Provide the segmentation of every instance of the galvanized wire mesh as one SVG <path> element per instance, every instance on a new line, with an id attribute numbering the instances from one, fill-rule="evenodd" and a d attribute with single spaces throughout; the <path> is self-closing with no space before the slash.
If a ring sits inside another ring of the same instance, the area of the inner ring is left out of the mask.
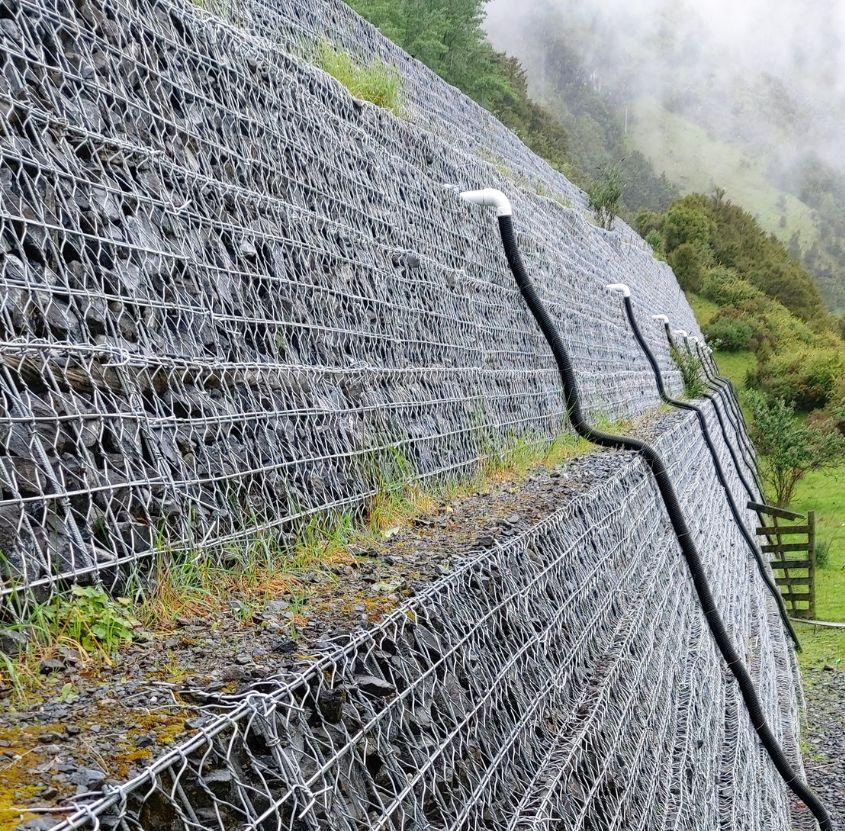
<path id="1" fill-rule="evenodd" d="M 177 550 L 212 556 L 267 533 L 286 535 L 296 520 L 318 511 L 358 509 L 383 485 L 383 461 L 402 457 L 401 474 L 421 478 L 457 475 L 518 434 L 550 437 L 566 427 L 556 372 L 544 342 L 516 296 L 489 213 L 458 202 L 453 188 L 498 185 L 512 195 L 525 258 L 570 347 L 590 415 L 616 418 L 641 414 L 659 403 L 651 374 L 604 283 L 626 281 L 674 392 L 681 388 L 659 326 L 647 325 L 648 313 L 669 313 L 674 325 L 698 331 L 673 276 L 625 226 L 607 234 L 588 223 L 581 193 L 532 154 L 492 118 L 384 40 L 339 2 L 241 1 L 207 12 L 180 0 L 11 0 L 0 9 L 0 535 L 4 595 L 42 597 L 69 579 L 123 585 L 131 571 Z M 789 804 L 714 653 L 650 480 L 637 463 L 620 457 L 617 471 L 540 526 L 462 566 L 381 624 L 320 659 L 299 678 L 280 678 L 275 693 L 251 695 L 127 785 L 75 812 L 63 827 L 183 829 L 450 828 L 788 828 Z M 774 728 L 797 755 L 794 668 L 775 613 L 728 514 L 694 424 L 683 419 L 662 442 L 725 616 L 748 658 Z M 360 103 L 306 61 L 324 37 L 366 60 L 375 56 L 397 67 L 404 79 L 405 120 Z"/>
<path id="2" fill-rule="evenodd" d="M 2 31 L 2 123 L 0 367 L 0 540 L 4 596 L 24 585 L 45 591 L 62 578 L 120 583 L 131 565 L 150 562 L 158 552 L 240 545 L 263 533 L 286 533 L 292 520 L 319 511 L 359 507 L 375 491 L 381 462 L 397 447 L 417 478 L 460 473 L 514 434 L 552 435 L 565 427 L 556 374 L 544 342 L 516 297 L 489 215 L 460 203 L 449 186 L 500 184 L 515 195 L 529 263 L 558 317 L 580 369 L 583 392 L 593 412 L 616 418 L 639 413 L 657 402 L 647 368 L 601 287 L 611 278 L 632 282 L 644 309 L 667 311 L 683 326 L 695 325 L 670 272 L 622 234 L 607 234 L 586 223 L 583 213 L 515 186 L 477 156 L 457 151 L 436 133 L 468 137 L 479 131 L 520 176 L 546 176 L 546 194 L 565 196 L 573 187 L 533 156 L 488 115 L 391 46 L 339 4 L 243 5 L 225 16 L 260 15 L 261 37 L 183 2 L 72 3 L 17 0 L 6 8 Z M 403 69 L 410 122 L 355 103 L 336 82 L 281 49 L 307 50 L 335 29 Z"/>
<path id="3" fill-rule="evenodd" d="M 620 455 L 615 473 L 531 530 L 471 560 L 396 612 L 376 629 L 327 654 L 299 677 L 282 679 L 273 694 L 250 696 L 230 714 L 211 719 L 193 741 L 177 748 L 134 781 L 71 816 L 61 828 L 81 827 L 245 829 L 272 828 L 406 829 L 629 828 L 789 828 L 790 814 L 785 788 L 757 742 L 735 688 L 717 658 L 653 482 L 639 462 Z M 786 643 L 775 610 L 726 514 L 694 423 L 685 417 L 661 440 L 702 549 L 708 552 L 707 569 L 735 637 L 743 644 L 770 719 L 785 746 L 797 761 L 796 704 Z"/>

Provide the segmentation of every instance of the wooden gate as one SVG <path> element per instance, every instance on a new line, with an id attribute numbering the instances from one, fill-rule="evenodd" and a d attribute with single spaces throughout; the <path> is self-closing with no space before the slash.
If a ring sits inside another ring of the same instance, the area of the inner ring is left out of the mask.
<path id="1" fill-rule="evenodd" d="M 748 507 L 761 515 L 771 517 L 771 522 L 757 527 L 757 533 L 767 541 L 760 547 L 763 553 L 770 555 L 770 562 L 788 610 L 793 617 L 815 619 L 815 571 L 816 567 L 815 546 L 815 514 L 811 511 L 806 515 L 749 501 Z M 795 541 L 796 536 L 806 538 Z"/>

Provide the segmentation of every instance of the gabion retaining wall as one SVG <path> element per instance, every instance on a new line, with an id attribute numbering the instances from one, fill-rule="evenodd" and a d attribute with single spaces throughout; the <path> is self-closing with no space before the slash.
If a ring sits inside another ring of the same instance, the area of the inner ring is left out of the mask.
<path id="1" fill-rule="evenodd" d="M 514 194 L 528 258 L 568 337 L 591 410 L 613 418 L 639 413 L 658 402 L 646 367 L 602 286 L 610 279 L 631 282 L 644 311 L 663 310 L 686 329 L 695 325 L 671 272 L 625 235 L 600 232 L 576 211 L 503 180 L 496 169 L 412 120 L 426 105 L 469 135 L 493 124 L 491 117 L 404 56 L 410 122 L 355 102 L 334 80 L 283 52 L 279 44 L 312 48 L 333 18 L 356 21 L 350 36 L 391 58 L 402 54 L 338 5 L 278 4 L 262 38 L 182 2 L 81 3 L 18 0 L 4 7 L 0 99 L 2 106 L 0 373 L 0 538 L 5 595 L 21 584 L 48 589 L 58 578 L 117 580 L 124 565 L 151 560 L 157 548 L 217 547 L 278 530 L 311 511 L 359 506 L 375 489 L 372 469 L 396 447 L 419 477 L 462 472 L 495 443 L 526 431 L 545 436 L 563 429 L 562 403 L 553 363 L 538 332 L 516 297 L 489 214 L 459 202 L 452 188 L 497 183 Z M 498 126 L 486 139 L 519 175 L 544 174 L 550 195 L 568 195 L 573 188 Z M 657 328 L 651 333 L 676 384 Z"/>
<path id="2" fill-rule="evenodd" d="M 659 404 L 651 373 L 604 284 L 625 281 L 674 393 L 682 386 L 651 313 L 667 313 L 676 327 L 699 331 L 674 277 L 621 222 L 612 234 L 590 225 L 582 194 L 488 115 L 378 35 L 338 1 L 214 4 L 213 14 L 181 0 L 10 0 L 0 10 L 0 538 L 4 596 L 42 596 L 74 579 L 116 585 L 166 552 L 196 550 L 209 557 L 267 532 L 285 534 L 298 519 L 327 510 L 356 510 L 374 494 L 386 458 L 421 478 L 459 475 L 516 435 L 550 437 L 567 428 L 554 362 L 513 288 L 490 213 L 459 202 L 455 189 L 498 185 L 512 195 L 525 258 L 570 347 L 590 415 L 616 418 L 640 415 Z M 381 625 L 270 694 L 254 696 L 122 790 L 71 815 L 65 827 L 265 829 L 282 828 L 788 828 L 786 792 L 764 759 L 710 643 L 654 490 L 637 463 L 619 455 L 601 485 L 521 538 L 468 563 Z M 796 753 L 794 666 L 771 604 L 729 518 L 694 425 L 683 419 L 663 441 L 725 616 L 746 651 L 774 727 Z M 360 102 L 306 60 L 325 37 L 365 59 L 375 55 L 397 67 L 404 78 L 405 120 Z"/>
<path id="3" fill-rule="evenodd" d="M 756 740 L 734 684 L 716 655 L 653 481 L 639 461 L 626 453 L 583 460 L 597 480 L 592 487 L 530 530 L 471 559 L 390 616 L 385 622 L 320 659 L 300 676 L 281 680 L 273 694 L 252 695 L 227 716 L 210 718 L 202 730 L 128 785 L 75 812 L 59 828 L 230 829 L 481 829 L 559 828 L 574 829 L 747 829 L 804 827 L 805 816 L 791 816 L 786 790 Z M 694 420 L 684 415 L 660 437 L 658 447 L 668 457 L 720 606 L 746 656 L 775 732 L 797 765 L 797 707 L 791 657 L 774 607 L 728 515 Z"/>

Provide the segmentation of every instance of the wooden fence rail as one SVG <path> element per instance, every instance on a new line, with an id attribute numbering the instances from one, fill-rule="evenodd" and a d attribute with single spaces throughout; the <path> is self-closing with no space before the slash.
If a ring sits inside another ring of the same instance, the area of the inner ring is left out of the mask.
<path id="1" fill-rule="evenodd" d="M 811 511 L 806 515 L 750 501 L 748 507 L 761 515 L 771 517 L 771 522 L 762 523 L 755 532 L 768 541 L 760 547 L 762 552 L 771 555 L 770 564 L 776 575 L 775 579 L 790 612 L 793 617 L 814 619 L 816 614 L 815 599 L 815 574 L 816 566 L 815 543 L 815 513 Z M 783 541 L 794 536 L 806 536 L 806 541 Z M 787 521 L 799 524 L 783 524 Z M 802 551 L 806 556 L 797 556 Z"/>

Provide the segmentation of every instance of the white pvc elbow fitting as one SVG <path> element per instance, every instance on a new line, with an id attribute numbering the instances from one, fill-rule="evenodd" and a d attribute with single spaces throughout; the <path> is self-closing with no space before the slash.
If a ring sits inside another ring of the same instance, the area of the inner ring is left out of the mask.
<path id="1" fill-rule="evenodd" d="M 460 195 L 461 199 L 475 204 L 497 208 L 496 209 L 498 217 L 510 217 L 513 213 L 511 202 L 503 192 L 499 190 L 491 188 L 488 188 L 479 190 L 462 192 Z"/>

